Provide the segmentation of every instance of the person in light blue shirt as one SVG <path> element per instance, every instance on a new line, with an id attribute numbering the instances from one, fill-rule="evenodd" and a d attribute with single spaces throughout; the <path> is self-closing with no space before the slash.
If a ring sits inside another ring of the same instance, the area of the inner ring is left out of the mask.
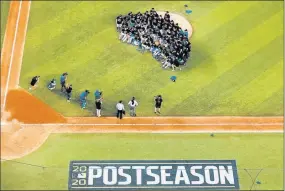
<path id="1" fill-rule="evenodd" d="M 185 29 L 184 32 L 184 36 L 188 37 L 187 38 L 188 40 L 189 36 L 188 38 L 189 34 L 187 29 Z"/>
<path id="2" fill-rule="evenodd" d="M 96 101 L 100 99 L 101 99 L 102 95 L 102 91 L 98 90 L 97 89 L 94 93 L 95 99 Z"/>
<path id="3" fill-rule="evenodd" d="M 177 77 L 175 76 L 171 76 L 170 80 L 171 78 L 171 81 L 176 82 Z"/>
<path id="4" fill-rule="evenodd" d="M 80 94 L 80 98 L 81 106 L 82 109 L 85 109 L 87 104 L 87 97 L 90 92 L 88 91 L 90 90 L 86 90 Z"/>
<path id="5" fill-rule="evenodd" d="M 66 90 L 66 84 L 68 73 L 63 73 L 60 77 L 61 89 L 61 91 L 62 93 L 65 88 Z"/>

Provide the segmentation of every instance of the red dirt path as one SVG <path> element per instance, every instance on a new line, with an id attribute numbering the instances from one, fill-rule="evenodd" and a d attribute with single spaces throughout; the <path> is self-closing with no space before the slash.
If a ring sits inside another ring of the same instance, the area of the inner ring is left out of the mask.
<path id="1" fill-rule="evenodd" d="M 5 159 L 15 159 L 26 155 L 37 149 L 48 137 L 50 133 L 78 133 L 85 132 L 89 133 L 100 132 L 141 132 L 148 131 L 152 132 L 165 131 L 200 131 L 211 132 L 227 130 L 238 132 L 242 130 L 248 130 L 262 132 L 267 130 L 272 131 L 283 131 L 283 117 L 187 117 L 163 117 L 159 118 L 155 117 L 143 118 L 127 118 L 120 120 L 113 118 L 65 118 L 56 112 L 47 105 L 27 92 L 18 88 L 23 53 L 31 1 L 11 1 L 4 42 L 1 54 L 1 123 L 5 123 L 1 128 L 1 156 Z M 6 112 L 11 115 L 7 117 Z M 54 123 L 49 125 L 45 123 Z"/>

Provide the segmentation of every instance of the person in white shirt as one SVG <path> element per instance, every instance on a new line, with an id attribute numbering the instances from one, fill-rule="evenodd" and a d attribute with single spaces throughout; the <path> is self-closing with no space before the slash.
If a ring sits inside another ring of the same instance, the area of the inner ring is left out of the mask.
<path id="1" fill-rule="evenodd" d="M 124 105 L 123 104 L 121 99 L 117 104 L 116 106 L 117 112 L 117 118 L 123 119 L 121 118 L 123 118 L 123 114 L 125 111 Z"/>
<path id="2" fill-rule="evenodd" d="M 138 105 L 138 103 L 135 99 L 135 97 L 133 97 L 129 102 L 128 104 L 130 109 L 130 116 L 135 117 L 136 116 L 136 112 L 135 109 Z"/>

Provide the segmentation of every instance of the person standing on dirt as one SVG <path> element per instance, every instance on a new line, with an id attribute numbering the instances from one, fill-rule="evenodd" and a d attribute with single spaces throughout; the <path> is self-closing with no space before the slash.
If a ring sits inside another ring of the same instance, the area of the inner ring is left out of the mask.
<path id="1" fill-rule="evenodd" d="M 117 111 L 117 118 L 118 118 L 122 119 L 123 117 L 124 112 L 125 114 L 125 110 L 122 100 L 121 100 L 117 103 L 116 107 Z"/>
<path id="2" fill-rule="evenodd" d="M 71 98 L 72 88 L 72 84 L 70 84 L 70 85 L 66 87 L 67 98 L 67 102 L 70 102 Z"/>
<path id="3" fill-rule="evenodd" d="M 163 100 L 161 95 L 156 96 L 154 98 L 155 104 L 155 108 L 154 113 L 156 113 L 160 114 L 160 111 Z"/>
<path id="4" fill-rule="evenodd" d="M 130 109 L 130 116 L 135 117 L 136 117 L 136 108 L 138 105 L 138 103 L 135 99 L 135 97 L 132 97 L 132 98 L 129 102 L 128 104 Z"/>
<path id="5" fill-rule="evenodd" d="M 61 88 L 61 92 L 63 92 L 64 88 L 66 91 L 66 84 L 68 73 L 63 73 L 60 77 Z"/>
<path id="6" fill-rule="evenodd" d="M 40 76 L 34 76 L 31 81 L 30 84 L 31 85 L 29 89 L 29 90 L 33 90 L 36 89 L 38 82 L 39 84 Z"/>

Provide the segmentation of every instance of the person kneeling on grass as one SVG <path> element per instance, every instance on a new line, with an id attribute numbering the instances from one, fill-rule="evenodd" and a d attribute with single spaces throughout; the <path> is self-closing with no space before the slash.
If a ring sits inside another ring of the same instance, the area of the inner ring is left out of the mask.
<path id="1" fill-rule="evenodd" d="M 55 89 L 56 87 L 56 80 L 54 79 L 52 79 L 48 85 L 48 89 L 51 90 Z"/>
<path id="2" fill-rule="evenodd" d="M 80 94 L 80 98 L 81 108 L 84 109 L 86 108 L 87 102 L 87 97 L 90 92 L 88 91 L 90 90 L 86 90 Z"/>
<path id="3" fill-rule="evenodd" d="M 122 30 L 119 36 L 119 40 L 122 40 L 120 41 L 125 42 L 127 39 L 127 32 L 124 30 Z"/>
<path id="4" fill-rule="evenodd" d="M 171 67 L 172 65 L 172 71 L 175 71 L 176 68 L 180 68 L 178 69 L 182 70 L 179 63 L 178 58 L 177 56 L 174 61 L 174 63 L 172 63 Z"/>

